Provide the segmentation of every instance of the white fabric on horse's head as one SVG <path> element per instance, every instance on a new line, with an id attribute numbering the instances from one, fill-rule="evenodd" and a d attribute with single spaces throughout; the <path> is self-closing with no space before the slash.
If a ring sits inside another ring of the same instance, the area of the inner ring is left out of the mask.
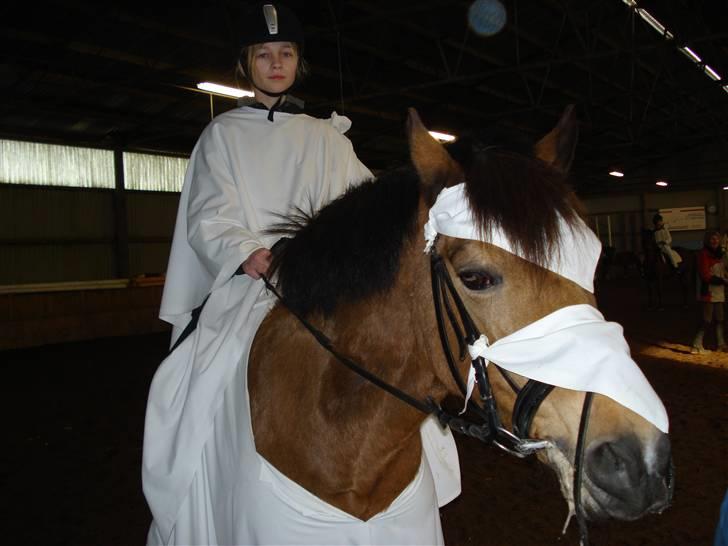
<path id="1" fill-rule="evenodd" d="M 525 257 L 512 244 L 499 227 L 484 234 L 475 221 L 465 193 L 465 183 L 461 184 L 442 190 L 429 212 L 429 221 L 425 224 L 426 253 L 430 250 L 438 233 L 453 237 L 483 241 L 494 245 L 520 257 Z M 580 219 L 571 227 L 561 218 L 560 223 L 560 243 L 544 265 L 545 268 L 574 282 L 590 292 L 594 291 L 593 280 L 598 260 L 601 253 L 601 243 L 595 235 Z"/>
<path id="2" fill-rule="evenodd" d="M 582 304 L 562 308 L 490 345 L 484 337 L 468 348 L 472 358 L 480 356 L 516 374 L 548 384 L 575 390 L 595 392 L 609 397 L 643 417 L 664 432 L 668 431 L 668 418 L 663 404 L 632 358 L 620 325 L 606 321 L 599 311 L 590 305 Z M 442 190 L 429 213 L 429 219 L 424 228 L 427 245 L 425 251 L 429 252 L 438 234 L 486 242 L 520 256 L 500 228 L 484 234 L 475 221 L 466 196 L 464 183 Z M 560 243 L 545 267 L 593 293 L 593 277 L 601 250 L 601 243 L 591 230 L 580 220 L 572 227 L 561 219 Z M 471 366 L 468 382 L 468 396 L 472 393 L 475 372 Z"/>
<path id="3" fill-rule="evenodd" d="M 669 426 L 667 414 L 663 404 L 637 365 L 632 359 L 620 325 L 613 322 L 607 322 L 599 311 L 590 305 L 580 304 L 562 308 L 491 344 L 478 344 L 477 355 L 513 373 L 548 384 L 579 391 L 588 391 L 604 395 L 641 416 L 667 434 Z M 474 380 L 474 372 L 471 366 L 468 382 L 469 389 Z"/>

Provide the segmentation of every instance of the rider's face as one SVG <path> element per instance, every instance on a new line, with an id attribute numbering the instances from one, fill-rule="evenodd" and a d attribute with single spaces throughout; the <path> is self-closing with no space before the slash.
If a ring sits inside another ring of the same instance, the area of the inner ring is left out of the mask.
<path id="1" fill-rule="evenodd" d="M 256 46 L 253 54 L 252 69 L 252 74 L 255 85 L 269 92 L 278 93 L 285 91 L 292 85 L 295 79 L 298 62 L 298 54 L 295 45 L 290 42 L 267 42 Z"/>

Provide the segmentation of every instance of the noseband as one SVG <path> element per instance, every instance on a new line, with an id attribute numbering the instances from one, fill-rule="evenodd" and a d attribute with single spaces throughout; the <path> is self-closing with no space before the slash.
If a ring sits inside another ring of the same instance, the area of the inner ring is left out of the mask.
<path id="1" fill-rule="evenodd" d="M 318 343 L 344 365 L 368 381 L 424 413 L 435 415 L 441 424 L 457 432 L 493 445 L 519 458 L 523 458 L 551 445 L 549 441 L 528 438 L 528 433 L 535 415 L 541 404 L 555 387 L 530 379 L 520 388 L 507 371 L 496 365 L 496 368 L 516 395 L 512 416 L 513 431 L 507 430 L 502 424 L 486 368 L 489 363 L 481 356 L 470 359 L 479 391 L 480 404 L 475 403 L 471 398 L 466 401 L 469 412 L 477 416 L 481 422 L 474 422 L 463 417 L 453 415 L 444 410 L 429 396 L 425 401 L 417 399 L 383 380 L 337 350 L 329 338 L 288 305 L 282 296 L 266 277 L 262 276 L 265 285 L 314 337 Z M 439 335 L 450 372 L 462 395 L 466 397 L 467 389 L 451 349 L 447 329 L 448 322 L 458 342 L 459 361 L 464 361 L 466 346 L 471 346 L 482 336 L 455 288 L 445 263 L 433 245 L 430 254 L 432 292 Z M 593 394 L 587 391 L 583 405 L 574 464 L 574 511 L 579 524 L 582 546 L 588 542 L 585 518 L 581 508 L 580 492 L 583 469 L 583 457 L 586 433 Z"/>

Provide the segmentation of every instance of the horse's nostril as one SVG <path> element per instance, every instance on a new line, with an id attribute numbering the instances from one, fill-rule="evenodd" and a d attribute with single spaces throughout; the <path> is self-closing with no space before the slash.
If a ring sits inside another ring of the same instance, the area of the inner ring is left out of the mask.
<path id="1" fill-rule="evenodd" d="M 673 469 L 669 441 L 666 435 L 651 445 L 644 446 L 644 452 L 638 438 L 629 437 L 610 442 L 604 442 L 591 448 L 587 456 L 586 474 L 596 489 L 592 490 L 593 497 L 606 512 L 613 517 L 630 520 L 649 512 L 658 512 L 669 506 L 674 486 Z"/>
<path id="2" fill-rule="evenodd" d="M 601 489 L 614 497 L 623 499 L 630 495 L 639 484 L 642 476 L 646 473 L 638 443 L 630 439 L 623 439 L 615 442 L 605 442 L 592 449 L 588 456 L 587 471 L 590 479 Z"/>

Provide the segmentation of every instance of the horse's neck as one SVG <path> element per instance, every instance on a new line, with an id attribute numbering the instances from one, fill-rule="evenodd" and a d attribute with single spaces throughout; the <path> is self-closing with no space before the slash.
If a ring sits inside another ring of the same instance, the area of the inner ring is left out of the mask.
<path id="1" fill-rule="evenodd" d="M 413 478 L 420 464 L 419 426 L 424 415 L 355 374 L 322 349 L 290 314 L 278 308 L 263 324 L 253 347 L 249 372 L 253 425 L 258 451 L 283 473 L 326 501 L 358 517 L 366 519 L 386 508 Z M 313 320 L 331 339 L 338 351 L 354 359 L 389 383 L 420 399 L 428 395 L 441 396 L 444 391 L 438 384 L 430 362 L 432 338 L 436 338 L 432 316 L 427 264 L 419 249 L 418 254 L 405 251 L 395 286 L 387 293 L 360 303 L 343 306 L 330 320 Z"/>

